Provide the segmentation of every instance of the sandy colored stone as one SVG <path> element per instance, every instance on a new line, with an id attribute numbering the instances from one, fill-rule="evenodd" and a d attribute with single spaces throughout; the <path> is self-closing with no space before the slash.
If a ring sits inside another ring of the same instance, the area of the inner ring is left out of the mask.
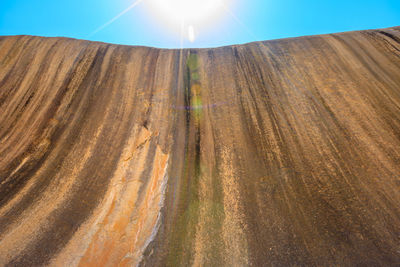
<path id="1" fill-rule="evenodd" d="M 286 39 L 207 49 L 163 49 L 116 45 L 63 38 L 16 36 L 0 37 L 0 266 L 345 266 L 400 266 L 400 27 L 386 29 Z"/>

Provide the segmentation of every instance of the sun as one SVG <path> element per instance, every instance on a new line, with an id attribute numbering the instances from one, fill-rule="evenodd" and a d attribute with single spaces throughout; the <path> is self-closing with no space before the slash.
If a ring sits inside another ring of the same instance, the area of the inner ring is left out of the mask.
<path id="1" fill-rule="evenodd" d="M 161 22 L 162 26 L 167 26 L 176 30 L 184 31 L 183 35 L 190 41 L 193 42 L 196 38 L 196 31 L 202 30 L 213 25 L 226 14 L 226 10 L 231 0 L 146 0 L 145 2 L 147 7 L 151 13 L 152 17 Z"/>
<path id="2" fill-rule="evenodd" d="M 223 0 L 149 0 L 154 9 L 158 9 L 158 12 L 163 13 L 164 16 L 171 20 L 179 20 L 183 19 L 200 21 L 205 20 L 210 17 L 216 15 L 214 14 L 220 11 Z"/>

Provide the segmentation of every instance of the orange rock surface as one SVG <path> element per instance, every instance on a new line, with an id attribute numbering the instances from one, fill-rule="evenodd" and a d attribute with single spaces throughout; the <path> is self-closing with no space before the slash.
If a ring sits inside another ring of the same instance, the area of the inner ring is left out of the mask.
<path id="1" fill-rule="evenodd" d="M 400 266 L 400 27 L 384 29 L 277 40 L 216 48 L 172 50 L 116 45 L 80 40 L 26 36 L 0 37 L 0 266 L 364 266 Z"/>

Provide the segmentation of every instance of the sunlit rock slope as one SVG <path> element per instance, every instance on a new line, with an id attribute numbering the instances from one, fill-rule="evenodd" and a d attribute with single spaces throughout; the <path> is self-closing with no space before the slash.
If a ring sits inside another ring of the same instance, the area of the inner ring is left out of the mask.
<path id="1" fill-rule="evenodd" d="M 168 50 L 107 44 L 73 39 L 24 36 L 0 37 L 0 266 L 334 266 L 400 266 L 400 27 L 387 29 L 287 39 L 208 49 Z"/>

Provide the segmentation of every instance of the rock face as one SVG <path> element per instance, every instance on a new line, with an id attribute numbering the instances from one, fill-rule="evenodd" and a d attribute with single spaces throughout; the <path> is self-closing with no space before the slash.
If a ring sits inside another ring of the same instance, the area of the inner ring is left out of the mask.
<path id="1" fill-rule="evenodd" d="M 115 45 L 62 38 L 18 36 L 0 38 L 0 266 L 7 266 L 273 266 L 395 266 L 400 264 L 400 27 L 387 29 L 251 43 L 244 45 L 207 49 L 168 50 Z"/>

